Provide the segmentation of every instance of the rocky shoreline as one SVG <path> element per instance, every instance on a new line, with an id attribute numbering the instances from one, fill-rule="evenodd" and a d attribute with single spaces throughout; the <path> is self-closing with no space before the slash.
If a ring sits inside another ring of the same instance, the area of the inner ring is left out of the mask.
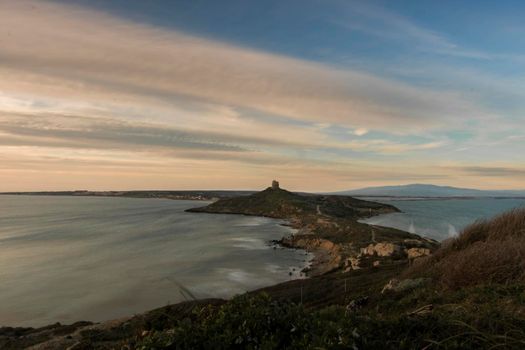
<path id="1" fill-rule="evenodd" d="M 304 268 L 302 272 L 306 273 L 306 276 L 311 277 L 325 274 L 338 268 L 341 262 L 341 256 L 338 247 L 328 240 L 320 239 L 312 239 L 310 240 L 301 238 L 296 240 L 294 237 L 285 237 L 278 241 L 281 246 L 292 249 L 301 249 L 309 253 L 313 254 L 313 258 L 309 262 L 308 266 Z"/>
<path id="2" fill-rule="evenodd" d="M 410 263 L 419 258 L 430 255 L 439 245 L 436 241 L 422 237 L 421 239 L 406 239 L 396 242 L 387 242 L 371 243 L 367 246 L 361 248 L 356 252 L 342 244 L 335 243 L 327 239 L 316 237 L 314 233 L 303 230 L 301 234 L 293 234 L 289 236 L 273 242 L 283 247 L 293 249 L 301 249 L 313 254 L 310 264 L 302 271 L 309 277 L 322 275 L 342 268 L 346 272 L 372 266 L 376 267 L 392 260 L 406 260 Z"/>

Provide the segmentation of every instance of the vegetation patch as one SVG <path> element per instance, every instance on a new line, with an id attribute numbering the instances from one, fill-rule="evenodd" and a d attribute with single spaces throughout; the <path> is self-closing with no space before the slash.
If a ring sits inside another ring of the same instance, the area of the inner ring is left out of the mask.
<path id="1" fill-rule="evenodd" d="M 441 294 L 427 287 L 407 294 L 391 295 L 361 308 L 351 308 L 347 306 L 330 306 L 315 310 L 307 309 L 296 303 L 275 301 L 266 294 L 238 296 L 222 306 L 194 308 L 193 317 L 187 317 L 176 322 L 173 328 L 152 331 L 138 341 L 136 348 L 141 350 L 160 349 L 382 349 L 483 349 L 493 348 L 520 349 L 525 346 L 525 318 L 515 310 L 523 299 L 523 286 L 514 285 L 505 287 L 499 286 L 476 287 L 467 291 Z M 439 303 L 436 308 L 419 307 L 430 302 Z M 501 304 L 508 304 L 505 309 Z"/>
<path id="2" fill-rule="evenodd" d="M 507 283 L 515 281 L 523 281 L 525 277 L 525 209 L 519 209 L 501 215 L 491 220 L 480 221 L 464 229 L 457 238 L 444 242 L 441 247 L 431 257 L 420 259 L 404 274 L 405 277 L 424 276 L 431 277 L 440 283 L 444 288 L 455 289 L 479 284 L 498 283 Z"/>

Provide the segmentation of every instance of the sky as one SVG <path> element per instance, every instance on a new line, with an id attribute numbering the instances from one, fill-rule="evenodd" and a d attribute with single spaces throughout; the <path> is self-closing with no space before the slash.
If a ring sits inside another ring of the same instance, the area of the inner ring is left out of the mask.
<path id="1" fill-rule="evenodd" d="M 424 183 L 486 189 L 525 189 L 525 40 L 524 3 L 520 1 L 440 1 L 418 0 L 377 1 L 323 0 L 256 1 L 244 0 L 148 0 L 63 0 L 0 0 L 0 191 L 178 189 L 261 189 L 277 178 L 286 189 L 308 191 L 335 191 L 371 186 Z"/>

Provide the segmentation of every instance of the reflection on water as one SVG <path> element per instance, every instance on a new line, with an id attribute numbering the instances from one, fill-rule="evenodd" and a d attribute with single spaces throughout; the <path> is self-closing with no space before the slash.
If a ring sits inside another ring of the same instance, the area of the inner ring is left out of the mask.
<path id="1" fill-rule="evenodd" d="M 279 221 L 263 218 L 241 216 L 185 213 L 184 209 L 207 204 L 203 202 L 116 198 L 20 196 L 0 196 L 0 325 L 22 325 L 37 326 L 57 322 L 67 323 L 82 320 L 99 321 L 129 315 L 189 298 L 179 286 L 184 286 L 196 297 L 228 297 L 234 294 L 298 277 L 297 273 L 309 257 L 304 252 L 270 247 L 267 241 L 289 234 L 292 229 L 280 225 Z"/>
<path id="2" fill-rule="evenodd" d="M 525 199 L 498 199 L 486 198 L 484 199 L 452 199 L 430 200 L 394 200 L 382 199 L 380 202 L 393 205 L 400 209 L 403 213 L 396 213 L 381 215 L 361 221 L 370 224 L 396 228 L 429 237 L 440 241 L 447 238 L 457 235 L 463 228 L 479 219 L 489 218 L 511 209 L 525 206 Z M 375 200 L 371 198 L 368 200 Z"/>

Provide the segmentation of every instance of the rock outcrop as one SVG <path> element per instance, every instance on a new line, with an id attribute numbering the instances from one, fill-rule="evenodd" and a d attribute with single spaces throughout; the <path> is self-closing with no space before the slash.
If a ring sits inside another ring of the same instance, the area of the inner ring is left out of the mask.
<path id="1" fill-rule="evenodd" d="M 407 258 L 409 262 L 422 257 L 430 255 L 436 246 L 432 241 L 421 238 L 422 239 L 408 239 L 404 241 L 371 243 L 360 249 L 358 254 L 347 256 L 344 260 L 344 272 L 370 267 L 377 267 Z"/>
<path id="2" fill-rule="evenodd" d="M 384 257 L 403 257 L 403 250 L 401 246 L 397 244 L 388 242 L 382 242 L 375 244 L 371 244 L 364 248 L 361 248 L 361 254 L 364 255 Z"/>
<path id="3" fill-rule="evenodd" d="M 409 260 L 413 260 L 422 257 L 427 256 L 431 254 L 431 250 L 427 248 L 411 248 L 406 251 L 407 252 L 407 256 Z"/>
<path id="4" fill-rule="evenodd" d="M 344 272 L 348 272 L 352 270 L 357 270 L 362 268 L 361 264 L 362 262 L 360 256 L 355 256 L 357 257 L 351 257 L 346 259 L 344 266 L 345 269 Z"/>
<path id="5" fill-rule="evenodd" d="M 324 239 L 309 235 L 305 236 L 300 236 L 296 235 L 294 236 L 286 237 L 281 240 L 280 244 L 286 247 L 302 249 L 314 253 L 315 257 L 312 263 L 312 267 L 307 271 L 310 276 L 325 274 L 324 273 L 340 268 L 342 262 L 341 247 L 337 244 L 329 240 Z"/>

